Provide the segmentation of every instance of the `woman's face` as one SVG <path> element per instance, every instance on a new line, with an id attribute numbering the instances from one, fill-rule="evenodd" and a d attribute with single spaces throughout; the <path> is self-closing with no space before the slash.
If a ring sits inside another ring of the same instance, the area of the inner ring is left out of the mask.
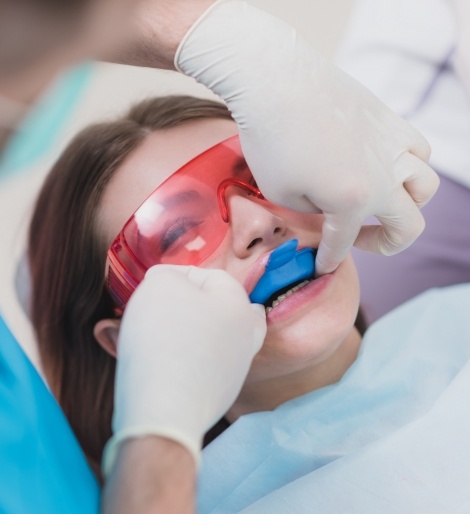
<path id="1" fill-rule="evenodd" d="M 359 306 L 359 284 L 352 259 L 349 255 L 335 272 L 315 280 L 308 285 L 292 294 L 267 314 L 268 331 L 263 347 L 255 358 L 247 379 L 248 383 L 298 372 L 324 362 L 335 353 L 351 332 Z M 236 134 L 236 124 L 228 120 L 212 119 L 191 122 L 181 126 L 152 133 L 143 142 L 126 160 L 118 170 L 107 187 L 100 208 L 100 226 L 108 246 L 127 220 L 154 189 L 187 161 L 212 146 Z M 226 199 L 230 214 L 230 230 L 214 254 L 203 263 L 202 267 L 223 269 L 244 285 L 249 295 L 262 273 L 269 254 L 282 243 L 293 238 L 299 239 L 299 247 L 318 247 L 321 236 L 322 214 L 307 215 L 277 207 L 245 194 L 237 188 L 229 188 Z"/>

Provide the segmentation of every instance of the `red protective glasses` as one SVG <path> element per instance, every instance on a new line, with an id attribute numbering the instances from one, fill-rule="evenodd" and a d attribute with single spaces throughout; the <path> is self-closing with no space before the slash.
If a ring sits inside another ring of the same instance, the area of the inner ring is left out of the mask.
<path id="1" fill-rule="evenodd" d="M 264 199 L 255 182 L 243 156 L 238 136 L 234 136 L 214 146 L 196 157 L 177 170 L 150 195 L 126 223 L 113 242 L 107 253 L 106 276 L 106 285 L 119 311 L 123 310 L 131 295 L 150 267 L 157 264 L 199 265 L 212 255 L 219 246 L 227 233 L 229 226 L 229 213 L 225 196 L 227 188 L 235 186 L 260 199 Z"/>

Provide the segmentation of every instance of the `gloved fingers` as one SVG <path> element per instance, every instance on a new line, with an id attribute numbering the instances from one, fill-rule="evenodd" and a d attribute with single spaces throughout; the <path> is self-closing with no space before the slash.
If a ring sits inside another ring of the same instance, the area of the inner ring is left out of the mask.
<path id="1" fill-rule="evenodd" d="M 227 308 L 231 309 L 243 307 L 246 311 L 244 322 L 251 326 L 251 338 L 254 344 L 253 352 L 252 356 L 259 351 L 264 341 L 267 329 L 265 307 L 260 305 L 251 304 L 246 291 L 240 283 L 224 270 L 216 269 L 204 269 L 191 267 L 188 276 L 194 280 L 200 281 L 200 286 L 202 290 L 210 294 L 217 299 L 219 306 L 227 304 Z"/>
<path id="2" fill-rule="evenodd" d="M 157 278 L 167 276 L 167 275 L 180 277 L 183 276 L 188 276 L 192 267 L 192 266 L 175 265 L 167 264 L 159 264 L 149 268 L 145 275 L 145 280 L 151 278 Z"/>
<path id="3" fill-rule="evenodd" d="M 267 330 L 265 310 L 263 306 L 250 303 L 247 293 L 241 284 L 224 270 L 216 269 L 206 269 L 193 266 L 165 265 L 156 265 L 148 270 L 142 283 L 139 288 L 144 284 L 149 287 L 154 285 L 149 282 L 156 281 L 155 287 L 162 295 L 171 294 L 178 294 L 184 291 L 187 297 L 189 291 L 207 293 L 221 306 L 225 303 L 229 303 L 232 308 L 245 306 L 245 321 L 252 326 L 252 339 L 255 345 L 253 349 L 255 353 L 261 348 Z M 197 301 L 197 297 L 193 298 Z"/>
<path id="4" fill-rule="evenodd" d="M 156 265 L 148 269 L 142 282 L 137 286 L 136 290 L 131 297 L 124 313 L 125 318 L 126 314 L 138 300 L 139 296 L 151 296 L 153 300 L 160 299 L 164 297 L 173 297 L 181 294 L 181 291 L 185 291 L 185 293 L 196 292 L 200 289 L 200 280 L 195 282 L 189 278 L 190 266 L 164 265 Z M 139 310 L 143 306 L 139 304 Z"/>
<path id="5" fill-rule="evenodd" d="M 431 154 L 431 146 L 425 137 L 412 125 L 396 113 L 392 111 L 387 107 L 388 114 L 387 119 L 390 123 L 388 126 L 389 130 L 388 139 L 389 142 L 393 141 L 395 148 L 399 153 L 395 154 L 395 157 L 399 157 L 402 152 L 404 153 L 409 152 L 427 163 Z"/>
<path id="6" fill-rule="evenodd" d="M 322 275 L 334 271 L 344 259 L 353 245 L 361 226 L 361 219 L 354 220 L 351 216 L 340 216 L 333 214 L 326 214 L 322 226 L 322 238 L 317 252 L 316 261 L 316 275 Z"/>
<path id="7" fill-rule="evenodd" d="M 259 304 L 250 304 L 250 308 L 254 315 L 252 320 L 252 338 L 254 346 L 253 349 L 253 357 L 260 350 L 263 345 L 265 338 L 267 330 L 266 312 L 264 306 Z"/>
<path id="8" fill-rule="evenodd" d="M 421 209 L 433 197 L 437 190 L 439 185 L 439 178 L 436 172 L 425 162 L 409 152 L 405 152 L 400 155 L 395 164 L 395 171 L 397 175 L 406 177 L 403 181 L 403 186 L 417 206 Z"/>
<path id="9" fill-rule="evenodd" d="M 167 280 L 167 276 L 172 280 L 176 280 L 181 281 L 183 278 L 199 289 L 210 291 L 215 291 L 228 288 L 239 291 L 243 289 L 241 285 L 225 271 L 220 269 L 209 269 L 192 266 L 173 265 L 161 264 L 152 267 L 146 272 L 145 279 L 151 278 L 158 280 Z"/>
<path id="10" fill-rule="evenodd" d="M 167 284 L 171 287 L 176 288 L 178 284 L 185 285 L 185 287 L 193 287 L 197 290 L 211 290 L 226 287 L 233 279 L 225 272 L 221 270 L 199 268 L 194 266 L 171 265 L 165 264 L 160 264 L 150 268 L 146 273 L 145 278 L 143 282 L 147 282 L 151 280 L 156 282 L 160 288 L 164 288 Z"/>
<path id="11" fill-rule="evenodd" d="M 419 159 L 427 163 L 429 160 L 431 153 L 431 146 L 427 140 L 416 128 L 409 124 L 406 120 L 399 118 L 400 125 L 399 129 L 405 136 L 403 143 L 411 154 L 415 155 Z"/>
<path id="12" fill-rule="evenodd" d="M 362 250 L 385 255 L 393 255 L 405 249 L 413 243 L 425 228 L 425 221 L 419 209 L 412 199 L 404 189 L 394 199 L 392 203 L 393 210 L 384 215 L 376 216 L 382 225 L 371 225 L 362 227 L 356 240 L 354 246 Z"/>
<path id="13" fill-rule="evenodd" d="M 230 275 L 226 271 L 219 269 L 206 269 L 194 267 L 191 267 L 187 276 L 193 283 L 198 285 L 202 290 L 214 292 L 223 291 L 228 293 L 231 292 L 235 294 L 239 294 L 241 290 L 245 291 L 239 282 L 238 282 Z"/>

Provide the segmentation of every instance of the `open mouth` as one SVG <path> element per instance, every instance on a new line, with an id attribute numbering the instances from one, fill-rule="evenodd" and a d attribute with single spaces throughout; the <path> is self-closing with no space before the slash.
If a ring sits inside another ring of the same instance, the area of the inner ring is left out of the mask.
<path id="1" fill-rule="evenodd" d="M 269 312 L 287 298 L 308 284 L 313 280 L 315 269 L 315 256 L 316 250 L 310 247 L 306 247 L 298 250 L 298 240 L 292 239 L 283 243 L 272 252 L 266 264 L 265 270 L 250 295 L 250 300 L 254 303 L 258 303 L 264 305 L 267 313 Z"/>
<path id="2" fill-rule="evenodd" d="M 305 279 L 297 281 L 292 284 L 285 287 L 276 292 L 265 302 L 262 304 L 265 306 L 266 314 L 270 312 L 273 308 L 277 306 L 284 300 L 291 295 L 304 287 L 314 280 L 313 277 L 309 279 Z"/>

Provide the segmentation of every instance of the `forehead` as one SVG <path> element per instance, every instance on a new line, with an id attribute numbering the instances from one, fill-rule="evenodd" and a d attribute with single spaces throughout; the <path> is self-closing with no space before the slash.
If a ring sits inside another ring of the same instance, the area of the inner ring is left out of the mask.
<path id="1" fill-rule="evenodd" d="M 216 144 L 238 133 L 235 123 L 229 120 L 221 119 L 204 120 L 192 121 L 180 126 L 150 133 L 144 140 L 126 159 L 113 176 L 106 188 L 102 198 L 99 210 L 99 223 L 101 231 L 106 239 L 106 245 L 110 244 L 123 225 L 149 195 L 153 191 L 174 172 L 191 159 Z"/>

